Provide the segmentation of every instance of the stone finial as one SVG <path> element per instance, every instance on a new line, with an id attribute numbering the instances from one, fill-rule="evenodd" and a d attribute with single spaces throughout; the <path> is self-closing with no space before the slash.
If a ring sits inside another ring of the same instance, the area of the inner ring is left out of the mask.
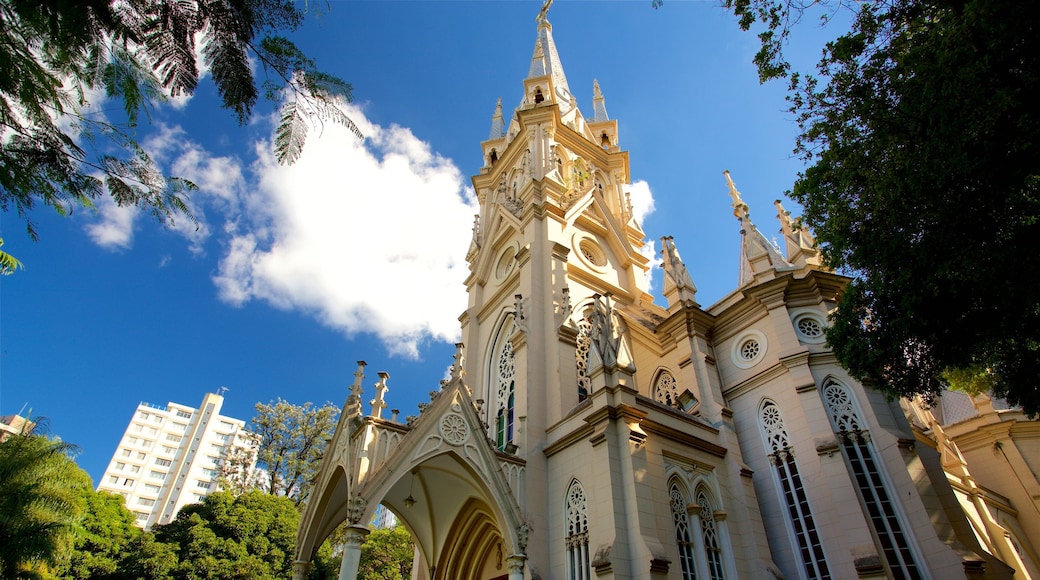
<path id="1" fill-rule="evenodd" d="M 723 172 L 726 179 L 734 211 L 734 216 L 738 218 L 742 223 L 745 220 L 749 219 L 749 208 L 744 202 L 732 179 L 728 170 Z"/>
<path id="2" fill-rule="evenodd" d="M 453 363 L 451 369 L 451 382 L 462 380 L 465 375 L 464 362 L 464 343 L 460 342 L 454 344 L 456 348 L 453 358 Z"/>
<path id="3" fill-rule="evenodd" d="M 377 418 L 381 418 L 381 413 L 387 406 L 384 400 L 385 393 L 388 389 L 386 382 L 389 377 L 389 373 L 383 371 L 378 372 L 379 380 L 375 385 L 376 391 L 376 397 L 370 403 L 372 408 L 371 412 L 371 416 Z"/>
<path id="4" fill-rule="evenodd" d="M 364 360 L 357 361 L 358 367 L 354 374 L 354 381 L 351 386 L 344 412 L 348 418 L 353 418 L 361 415 L 361 411 L 362 395 L 363 391 L 362 382 L 364 378 L 364 369 L 367 364 Z"/>
<path id="5" fill-rule="evenodd" d="M 515 294 L 514 299 L 514 304 L 513 319 L 516 329 L 526 334 L 528 330 L 527 322 L 523 307 L 523 298 L 521 294 Z"/>
<path id="6" fill-rule="evenodd" d="M 676 301 L 696 303 L 696 295 L 697 289 L 685 265 L 682 260 L 671 236 L 661 237 L 663 267 L 665 274 L 664 294 L 668 298 L 670 307 Z"/>

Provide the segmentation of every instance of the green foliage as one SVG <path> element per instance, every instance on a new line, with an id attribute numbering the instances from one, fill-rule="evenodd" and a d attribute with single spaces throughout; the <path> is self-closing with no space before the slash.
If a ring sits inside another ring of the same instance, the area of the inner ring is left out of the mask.
<path id="1" fill-rule="evenodd" d="M 196 186 L 184 180 L 165 176 L 148 153 L 138 145 L 134 131 L 141 113 L 168 97 L 193 93 L 199 82 L 196 48 L 210 71 L 224 107 L 234 112 L 242 124 L 248 121 L 260 93 L 248 57 L 256 57 L 265 73 L 264 88 L 268 98 L 294 103 L 303 123 L 340 122 L 362 137 L 340 107 L 351 98 L 349 84 L 317 70 L 314 63 L 278 32 L 295 30 L 302 22 L 304 13 L 293 1 L 247 0 L 87 0 L 75 3 L 56 0 L 0 0 L 0 132 L 4 137 L 0 146 L 0 211 L 14 210 L 25 222 L 33 240 L 39 235 L 28 213 L 40 203 L 65 216 L 78 208 L 92 209 L 97 198 L 108 193 L 120 206 L 138 206 L 165 223 L 181 217 L 193 220 L 185 199 Z M 278 161 L 291 164 L 298 156 L 307 132 L 278 130 Z M 126 120 L 116 123 L 92 108 L 90 100 L 97 92 L 122 102 Z"/>
<path id="2" fill-rule="evenodd" d="M 143 533 L 135 524 L 134 516 L 126 507 L 121 496 L 106 492 L 97 492 L 89 488 L 83 490 L 86 508 L 84 515 L 74 541 L 74 547 L 67 570 L 61 577 L 76 578 L 114 578 L 121 565 L 122 558 L 130 553 L 130 549 Z"/>
<path id="3" fill-rule="evenodd" d="M 156 535 L 158 540 L 178 547 L 180 563 L 174 576 L 180 578 L 283 578 L 291 576 L 292 555 L 299 516 L 292 501 L 254 491 L 235 497 L 222 491 L 207 496 L 203 503 L 186 506 L 180 512 L 174 522 L 156 529 Z"/>
<path id="4" fill-rule="evenodd" d="M 91 489 L 90 477 L 69 458 L 76 448 L 68 444 L 31 431 L 21 435 L 12 436 L 0 443 L 0 578 L 34 578 L 67 562 L 71 551 L 76 527 L 85 509 L 84 492 Z"/>
<path id="5" fill-rule="evenodd" d="M 180 580 L 271 579 L 291 577 L 296 534 L 300 516 L 294 503 L 289 498 L 274 496 L 255 490 L 238 496 L 223 492 L 217 492 L 206 497 L 203 503 L 190 505 L 182 509 L 174 521 L 155 530 L 157 540 L 175 548 L 180 562 L 169 577 Z M 332 568 L 323 564 L 322 571 Z"/>
<path id="6" fill-rule="evenodd" d="M 400 525 L 392 529 L 375 529 L 366 538 L 362 546 L 358 577 L 367 580 L 406 580 L 411 577 L 411 572 L 414 554 L 414 546 L 410 534 L 404 526 Z"/>
<path id="7" fill-rule="evenodd" d="M 14 257 L 0 249 L 0 274 L 1 275 L 7 275 L 22 267 L 21 262 Z M 3 246 L 3 239 L 0 237 L 0 248 Z"/>
<path id="8" fill-rule="evenodd" d="M 258 467 L 266 472 L 266 481 L 262 487 L 268 493 L 289 497 L 297 505 L 303 505 L 310 491 L 310 485 L 317 473 L 327 443 L 334 431 L 339 411 L 338 407 L 328 402 L 320 408 L 309 402 L 300 407 L 279 399 L 275 402 L 256 405 L 257 414 L 251 421 L 250 431 L 257 437 L 258 449 Z"/>
<path id="9" fill-rule="evenodd" d="M 810 165 L 795 183 L 792 195 L 805 209 L 804 220 L 812 229 L 828 264 L 855 277 L 843 295 L 826 336 L 840 362 L 855 376 L 893 394 L 932 397 L 951 384 L 990 385 L 995 393 L 1035 414 L 1040 405 L 1040 287 L 1029 281 L 1029 272 L 1040 271 L 1040 121 L 1034 98 L 1040 89 L 1040 7 L 1031 3 L 972 0 L 951 3 L 917 0 L 898 0 L 874 3 L 824 3 L 853 10 L 852 28 L 827 45 L 815 76 L 791 74 L 790 104 L 802 130 L 795 149 Z M 792 24 L 804 14 L 801 3 L 758 0 L 728 1 L 745 29 L 757 22 L 769 31 L 757 60 L 763 80 L 788 74 L 781 48 Z"/>

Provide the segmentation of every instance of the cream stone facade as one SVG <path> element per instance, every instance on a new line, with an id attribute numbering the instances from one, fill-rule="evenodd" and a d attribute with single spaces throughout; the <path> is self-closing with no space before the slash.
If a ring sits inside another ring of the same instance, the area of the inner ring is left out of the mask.
<path id="1" fill-rule="evenodd" d="M 388 373 L 380 373 L 369 415 L 362 413 L 364 367 L 362 362 L 300 524 L 295 577 L 304 578 L 316 548 L 339 524 L 349 524 L 340 579 L 355 579 L 361 545 L 376 506 L 385 505 L 412 533 L 417 550 L 413 578 L 431 580 L 841 578 L 1010 578 L 1014 570 L 978 540 L 954 496 L 932 441 L 910 426 L 903 407 L 848 377 L 824 343 L 822 331 L 846 279 L 822 269 L 812 238 L 777 204 L 785 248 L 777 248 L 758 231 L 731 177 L 724 175 L 741 234 L 741 272 L 738 288 L 709 308 L 697 303 L 697 289 L 671 238 L 661 238 L 666 306 L 655 304 L 646 289 L 651 262 L 641 251 L 646 239 L 628 200 L 629 159 L 598 83 L 593 82 L 592 116 L 584 116 L 573 97 L 543 10 L 522 100 L 508 120 L 497 105 L 489 138 L 481 144 L 486 163 L 472 180 L 480 205 L 469 250 L 468 309 L 460 316 L 462 334 L 451 373 L 419 415 L 405 424 L 384 417 Z"/>

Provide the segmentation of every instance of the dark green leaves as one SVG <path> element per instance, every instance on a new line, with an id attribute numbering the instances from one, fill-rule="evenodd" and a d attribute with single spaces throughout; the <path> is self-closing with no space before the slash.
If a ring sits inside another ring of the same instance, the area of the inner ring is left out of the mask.
<path id="1" fill-rule="evenodd" d="M 977 0 L 954 4 L 917 0 L 847 5 L 855 13 L 851 29 L 827 44 L 815 76 L 791 74 L 790 104 L 801 130 L 795 149 L 809 165 L 792 190 L 828 264 L 856 278 L 844 293 L 827 337 L 839 361 L 855 376 L 895 395 L 933 396 L 951 384 L 986 385 L 1032 414 L 1040 409 L 1040 289 L 1023 276 L 1040 269 L 1040 119 L 1034 101 L 1040 90 L 1040 8 L 1032 4 Z M 729 4 L 745 29 L 757 21 L 766 27 L 757 61 L 763 79 L 786 74 L 781 42 L 808 5 L 750 0 L 736 0 Z"/>

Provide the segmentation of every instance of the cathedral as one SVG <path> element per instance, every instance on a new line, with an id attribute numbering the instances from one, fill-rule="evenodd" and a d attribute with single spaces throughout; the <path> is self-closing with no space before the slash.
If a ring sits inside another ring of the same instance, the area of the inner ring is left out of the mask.
<path id="1" fill-rule="evenodd" d="M 299 527 L 294 578 L 304 579 L 317 546 L 337 527 L 347 525 L 340 579 L 356 579 L 362 541 L 379 504 L 391 510 L 411 533 L 416 549 L 412 577 L 417 580 L 802 579 L 890 578 L 917 579 L 1037 577 L 1035 549 L 1026 539 L 1040 537 L 1035 458 L 1017 463 L 1034 476 L 1017 508 L 982 490 L 942 419 L 919 402 L 895 401 L 849 377 L 825 344 L 824 328 L 847 279 L 823 268 L 811 234 L 777 202 L 783 248 L 758 231 L 731 175 L 723 174 L 741 237 L 739 286 L 715 304 L 703 307 L 672 238 L 660 238 L 666 305 L 656 304 L 647 290 L 651 261 L 639 251 L 646 239 L 628 198 L 629 158 L 597 83 L 589 116 L 577 108 L 543 9 L 521 103 L 506 117 L 500 100 L 482 148 L 484 163 L 472 180 L 480 205 L 468 251 L 468 307 L 461 315 L 461 338 L 450 373 L 415 418 L 384 417 L 387 373 L 379 373 L 369 414 L 362 411 L 365 364 L 361 362 Z M 1018 432 L 1035 453 L 1040 435 L 1024 418 Z M 1016 453 L 1013 440 L 1000 448 Z"/>

